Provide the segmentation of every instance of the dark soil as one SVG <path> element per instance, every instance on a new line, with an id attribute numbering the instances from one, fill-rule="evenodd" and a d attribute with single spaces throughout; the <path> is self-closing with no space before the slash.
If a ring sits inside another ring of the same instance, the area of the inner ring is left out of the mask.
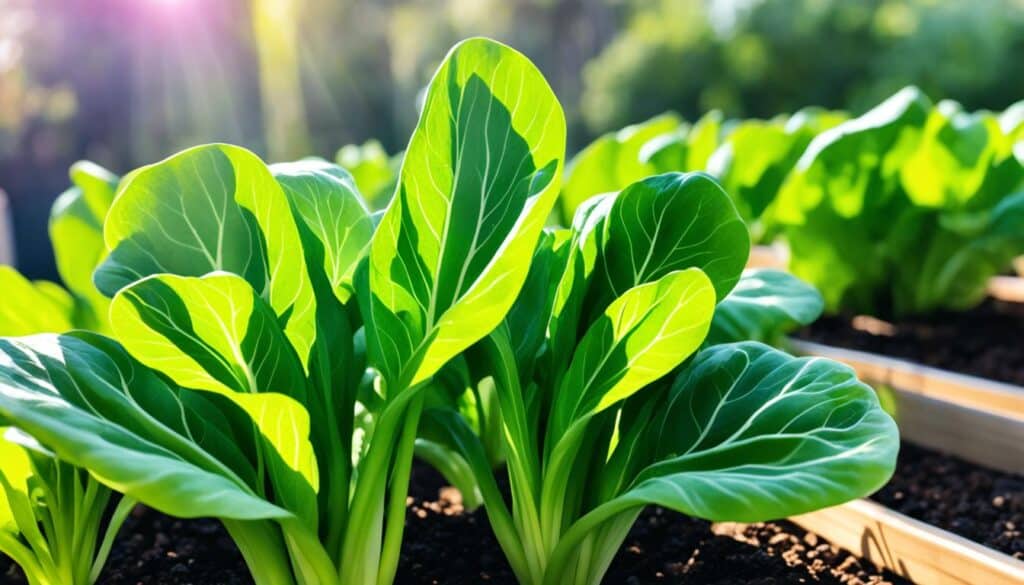
<path id="1" fill-rule="evenodd" d="M 847 584 L 906 584 L 905 580 L 882 572 L 788 522 L 767 523 L 752 525 L 714 524 L 658 509 L 650 509 L 642 515 L 610 569 L 605 584 L 681 583 L 710 585 L 739 584 L 775 585 L 804 583 Z M 429 467 L 417 465 L 413 474 L 405 540 L 397 582 L 401 585 L 449 584 L 454 585 L 488 583 L 514 585 L 514 579 L 482 512 L 464 513 L 458 491 L 445 486 L 442 478 Z M 212 520 L 183 521 L 170 518 L 140 506 L 126 523 L 99 583 L 106 585 L 232 585 L 253 583 L 237 550 L 219 523 Z M 0 558 L 0 584 L 9 585 L 25 583 L 16 570 Z"/>
<path id="2" fill-rule="evenodd" d="M 871 498 L 888 507 L 1020 559 L 1024 560 L 1024 477 L 981 468 L 957 458 L 940 454 L 904 443 L 899 458 L 898 470 L 893 479 Z"/>
<path id="3" fill-rule="evenodd" d="M 219 521 L 210 519 L 180 520 L 166 516 L 143 506 L 138 506 L 124 524 L 98 583 L 106 585 L 251 585 L 252 581 L 239 552 Z M 7 567 L 7 560 L 0 555 L 0 583 L 7 585 L 22 585 L 27 583 L 15 566 Z"/>
<path id="4" fill-rule="evenodd" d="M 718 585 L 734 584 L 773 585 L 813 583 L 834 584 L 904 584 L 909 582 L 891 574 L 880 572 L 869 564 L 788 522 L 763 523 L 751 525 L 713 524 L 657 508 L 651 508 L 641 515 L 609 570 L 603 583 L 633 585 L 652 583 Z M 486 583 L 513 585 L 515 580 L 482 513 L 464 514 L 457 491 L 445 487 L 443 479 L 432 470 L 424 466 L 415 469 L 402 562 L 397 581 L 401 585 L 464 585 Z"/>
<path id="5" fill-rule="evenodd" d="M 870 319 L 833 316 L 824 317 L 796 334 L 798 338 L 840 347 L 907 359 L 930 366 L 1024 386 L 1024 348 L 1021 344 L 1021 335 L 1024 330 L 1024 304 L 989 300 L 970 311 L 942 313 L 892 322 L 884 322 Z"/>

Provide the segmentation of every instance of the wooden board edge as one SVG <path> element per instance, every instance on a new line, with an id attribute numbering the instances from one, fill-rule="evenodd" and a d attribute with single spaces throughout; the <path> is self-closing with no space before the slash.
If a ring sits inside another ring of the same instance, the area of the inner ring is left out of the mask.
<path id="1" fill-rule="evenodd" d="M 1024 562 L 964 538 L 899 513 L 867 500 L 857 500 L 846 504 L 790 518 L 796 524 L 823 537 L 835 545 L 844 548 L 866 560 L 917 583 L 940 585 L 1019 585 L 1024 582 Z"/>
<path id="2" fill-rule="evenodd" d="M 1017 276 L 995 276 L 988 281 L 987 288 L 987 294 L 991 297 L 999 300 L 1018 303 L 1024 303 L 1024 278 Z"/>
<path id="3" fill-rule="evenodd" d="M 781 270 L 786 270 L 788 266 L 788 252 L 785 247 L 777 245 L 755 245 L 751 247 L 746 268 L 769 268 Z"/>

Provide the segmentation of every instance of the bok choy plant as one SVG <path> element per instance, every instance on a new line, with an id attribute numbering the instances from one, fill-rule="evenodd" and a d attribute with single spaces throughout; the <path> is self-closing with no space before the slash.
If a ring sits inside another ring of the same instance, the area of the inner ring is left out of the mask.
<path id="1" fill-rule="evenodd" d="M 0 427 L 0 551 L 14 560 L 22 569 L 30 585 L 88 585 L 97 580 L 117 532 L 135 503 L 132 498 L 120 498 L 86 471 L 54 458 L 53 453 L 16 429 Z M 11 267 L 0 266 L 0 287 L 4 292 L 4 301 L 0 305 L 0 335 L 13 336 L 48 332 L 55 333 L 74 328 L 105 329 L 108 300 L 100 295 L 91 282 L 91 272 L 103 255 L 101 224 L 119 179 L 94 163 L 82 162 L 73 165 L 70 173 L 74 186 L 59 197 L 51 211 L 50 234 L 60 274 L 68 290 L 49 282 L 29 282 Z M 118 502 L 108 513 L 108 503 Z"/>
<path id="2" fill-rule="evenodd" d="M 560 107 L 545 79 L 523 55 L 488 39 L 471 39 L 454 47 L 431 80 L 421 117 L 406 151 L 394 196 L 381 218 L 372 217 L 347 171 L 325 161 L 311 160 L 268 166 L 245 149 L 226 145 L 202 145 L 136 171 L 123 180 L 103 225 L 106 258 L 93 275 L 99 290 L 111 297 L 112 339 L 87 331 L 0 340 L 0 421 L 28 434 L 67 463 L 86 469 L 103 484 L 169 514 L 186 518 L 210 516 L 222 519 L 260 585 L 387 584 L 397 569 L 409 475 L 421 412 L 439 369 L 501 324 L 528 275 L 530 257 L 558 195 L 565 145 L 565 121 Z"/>
<path id="3" fill-rule="evenodd" d="M 118 530 L 136 503 L 130 498 L 118 498 L 111 490 L 90 476 L 88 472 L 56 459 L 53 454 L 16 429 L 0 427 L 0 551 L 20 566 L 30 585 L 88 585 L 97 581 Z M 108 502 L 118 502 L 108 514 Z"/>
<path id="4" fill-rule="evenodd" d="M 73 164 L 69 174 L 74 185 L 58 197 L 51 210 L 49 232 L 58 271 L 65 288 L 48 281 L 30 282 L 12 267 L 0 265 L 0 290 L 4 290 L 4 302 L 0 304 L 0 335 L 23 335 L 42 332 L 63 332 L 73 328 L 106 331 L 109 300 L 101 294 L 92 283 L 92 272 L 105 254 L 102 236 L 102 224 L 119 181 L 118 177 L 93 162 L 83 161 Z"/>
<path id="5" fill-rule="evenodd" d="M 751 230 L 752 239 L 757 243 L 769 243 L 774 235 L 766 232 L 760 218 L 765 210 L 776 198 L 780 187 L 812 139 L 823 131 L 845 121 L 845 113 L 806 108 L 790 116 L 783 116 L 770 120 L 747 120 L 737 123 L 723 140 L 721 145 L 712 155 L 707 164 L 707 172 L 717 179 L 736 205 L 738 211 Z"/>
<path id="6" fill-rule="evenodd" d="M 338 150 L 335 161 L 351 174 L 359 191 L 372 208 L 384 208 L 394 191 L 402 158 L 402 152 L 390 158 L 378 140 L 370 140 L 361 145 L 349 144 Z"/>
<path id="7" fill-rule="evenodd" d="M 984 297 L 987 279 L 1010 267 L 1013 258 L 1024 251 L 1024 152 L 1009 133 L 1012 123 L 987 112 L 967 113 L 950 100 L 934 105 L 917 88 L 904 89 L 864 115 L 826 131 L 813 140 L 782 187 L 777 199 L 766 213 L 789 240 L 792 272 L 817 287 L 825 298 L 827 310 L 893 316 L 970 308 Z"/>
<path id="8" fill-rule="evenodd" d="M 795 358 L 746 337 L 769 337 L 780 328 L 814 319 L 822 302 L 807 285 L 780 273 L 747 273 L 745 285 L 737 287 L 749 250 L 748 232 L 726 193 L 707 175 L 670 173 L 639 180 L 619 192 L 591 198 L 577 212 L 571 229 L 548 230 L 538 243 L 526 285 L 501 326 L 466 352 L 468 367 L 493 380 L 503 428 L 512 507 L 506 505 L 481 440 L 456 409 L 427 409 L 422 434 L 458 452 L 474 474 L 490 523 L 518 579 L 525 584 L 598 584 L 643 506 L 653 504 L 716 521 L 758 521 L 802 513 L 868 494 L 890 478 L 898 448 L 898 431 L 871 389 L 858 381 L 850 368 L 822 358 Z"/>
<path id="9" fill-rule="evenodd" d="M 618 191 L 630 184 L 651 175 L 671 171 L 691 171 L 704 170 L 711 155 L 719 145 L 723 131 L 723 118 L 721 112 L 710 111 L 692 125 L 670 112 L 601 136 L 574 156 L 567 166 L 565 183 L 560 198 L 560 207 L 563 218 L 569 220 L 581 204 L 594 195 Z"/>

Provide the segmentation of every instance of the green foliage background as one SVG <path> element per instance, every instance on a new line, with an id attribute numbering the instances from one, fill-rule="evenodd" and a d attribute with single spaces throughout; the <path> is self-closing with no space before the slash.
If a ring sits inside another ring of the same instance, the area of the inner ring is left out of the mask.
<path id="1" fill-rule="evenodd" d="M 1024 95 L 1024 0 L 218 0 L 0 0 L 0 187 L 11 199 L 20 267 L 30 278 L 55 278 L 56 271 L 43 235 L 52 199 L 66 187 L 65 169 L 77 159 L 93 160 L 118 174 L 200 142 L 224 141 L 242 145 L 273 161 L 312 155 L 332 158 L 341 146 L 377 139 L 389 155 L 400 149 L 416 121 L 421 91 L 446 49 L 459 39 L 482 34 L 518 47 L 545 72 L 566 112 L 570 154 L 603 133 L 670 110 L 691 121 L 717 107 L 727 119 L 771 116 L 813 105 L 859 114 L 905 85 L 915 84 L 933 98 L 953 98 L 969 109 L 1001 110 Z"/>

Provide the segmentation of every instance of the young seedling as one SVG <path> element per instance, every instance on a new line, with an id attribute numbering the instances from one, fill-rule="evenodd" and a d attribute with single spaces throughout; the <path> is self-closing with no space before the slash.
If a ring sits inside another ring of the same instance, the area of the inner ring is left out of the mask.
<path id="1" fill-rule="evenodd" d="M 32 439 L 12 428 L 0 429 L 0 552 L 8 556 L 20 566 L 30 585 L 88 585 L 96 583 L 118 531 L 136 503 L 130 498 L 120 498 L 108 517 L 106 508 L 115 496 L 111 490 L 92 478 L 87 472 L 56 459 Z"/>

